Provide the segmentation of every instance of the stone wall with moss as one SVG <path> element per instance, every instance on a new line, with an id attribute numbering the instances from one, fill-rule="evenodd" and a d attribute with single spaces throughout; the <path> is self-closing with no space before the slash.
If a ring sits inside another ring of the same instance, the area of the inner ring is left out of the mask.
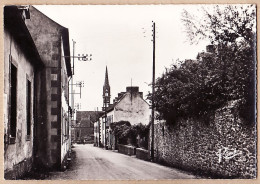
<path id="1" fill-rule="evenodd" d="M 170 126 L 162 121 L 156 122 L 154 130 L 154 143 L 155 161 L 168 165 L 197 173 L 197 174 L 209 176 L 213 178 L 256 178 L 256 130 L 255 126 L 250 125 L 245 125 L 242 119 L 238 117 L 238 112 L 234 100 L 226 106 L 217 110 L 211 118 L 205 121 L 205 118 L 197 119 L 191 118 L 179 121 Z"/>

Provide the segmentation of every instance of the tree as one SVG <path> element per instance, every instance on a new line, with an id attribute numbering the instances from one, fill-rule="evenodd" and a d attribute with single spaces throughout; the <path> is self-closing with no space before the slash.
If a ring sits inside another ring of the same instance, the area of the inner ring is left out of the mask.
<path id="1" fill-rule="evenodd" d="M 127 144 L 127 142 L 129 135 L 131 127 L 131 126 L 130 122 L 126 121 L 121 121 L 117 122 L 111 123 L 111 128 L 116 140 L 116 145 L 117 143 L 122 144 Z"/>
<path id="2" fill-rule="evenodd" d="M 215 109 L 224 105 L 227 101 L 234 100 L 239 100 L 239 105 L 240 115 L 246 119 L 246 122 L 254 122 L 255 113 L 255 71 L 256 53 L 255 6 L 243 6 L 239 7 L 229 5 L 225 6 L 216 6 L 212 9 L 208 10 L 202 8 L 204 14 L 201 19 L 197 19 L 184 10 L 183 17 L 183 21 L 186 27 L 187 36 L 193 44 L 203 39 L 208 39 L 212 44 L 211 52 L 199 53 L 197 59 L 193 61 L 183 61 L 181 65 L 177 66 L 173 66 L 164 74 L 156 80 L 155 89 L 155 109 L 159 112 L 158 119 L 163 119 L 172 124 L 179 118 L 188 117 L 200 117 L 204 119 L 212 113 Z M 147 99 L 151 99 L 151 94 L 149 94 Z"/>
<path id="3" fill-rule="evenodd" d="M 183 12 L 183 21 L 185 25 L 187 35 L 191 42 L 192 43 L 196 43 L 203 39 L 207 39 L 217 47 L 218 54 L 216 57 L 219 66 L 221 77 L 219 81 L 221 84 L 226 100 L 230 100 L 236 98 L 241 99 L 240 104 L 240 115 L 250 122 L 254 121 L 255 117 L 255 102 L 256 74 L 255 70 L 256 56 L 256 5 L 236 5 L 238 6 L 230 5 L 217 5 L 209 10 L 204 7 L 202 9 L 204 16 L 198 23 L 198 19 L 194 18 L 196 16 L 190 15 L 185 9 Z"/>
<path id="4" fill-rule="evenodd" d="M 130 131 L 129 138 L 131 142 L 132 145 L 138 147 L 142 147 L 146 149 L 148 149 L 148 143 L 149 131 L 149 127 L 148 125 L 144 125 L 140 123 L 138 124 L 132 125 Z M 137 137 L 139 137 L 139 143 L 137 138 Z"/>
<path id="5" fill-rule="evenodd" d="M 206 8 L 204 7 L 201 8 L 203 16 L 199 18 L 194 15 L 192 15 L 186 10 L 184 10 L 182 16 L 182 20 L 185 26 L 187 35 L 191 43 L 198 43 L 202 39 L 208 39 L 212 42 L 210 43 L 216 45 L 222 44 L 225 45 L 236 42 L 240 39 L 247 42 L 255 42 L 252 33 L 255 32 L 256 26 L 256 5 L 217 5 L 215 6 L 211 6 Z"/>
<path id="6" fill-rule="evenodd" d="M 143 125 L 140 123 L 135 125 L 131 125 L 128 121 L 121 121 L 117 122 L 111 123 L 111 128 L 116 140 L 116 143 L 123 144 L 130 144 L 134 146 L 138 146 L 137 139 L 138 134 L 140 138 L 145 138 L 146 142 L 144 147 L 146 147 L 147 149 L 148 143 L 148 138 L 149 130 L 149 126 L 145 125 Z"/>

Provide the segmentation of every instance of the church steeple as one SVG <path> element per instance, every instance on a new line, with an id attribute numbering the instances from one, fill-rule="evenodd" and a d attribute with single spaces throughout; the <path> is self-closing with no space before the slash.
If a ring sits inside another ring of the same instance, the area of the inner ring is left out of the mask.
<path id="1" fill-rule="evenodd" d="M 106 65 L 106 67 L 105 80 L 104 86 L 109 86 L 108 74 L 107 67 Z"/>
<path id="2" fill-rule="evenodd" d="M 108 106 L 109 108 L 110 102 L 110 96 L 111 98 L 110 91 L 110 87 L 109 83 L 108 74 L 107 66 L 106 65 L 105 80 L 103 88 L 103 105 L 102 110 L 105 111 Z"/>

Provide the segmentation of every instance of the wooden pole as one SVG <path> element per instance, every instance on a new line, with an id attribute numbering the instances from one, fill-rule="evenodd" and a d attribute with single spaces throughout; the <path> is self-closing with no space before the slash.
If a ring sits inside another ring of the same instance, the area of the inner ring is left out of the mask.
<path id="1" fill-rule="evenodd" d="M 153 22 L 153 63 L 152 80 L 152 116 L 151 121 L 152 119 L 151 124 L 151 135 L 152 133 L 151 138 L 151 159 L 153 162 L 154 158 L 154 93 L 155 77 L 155 22 Z"/>

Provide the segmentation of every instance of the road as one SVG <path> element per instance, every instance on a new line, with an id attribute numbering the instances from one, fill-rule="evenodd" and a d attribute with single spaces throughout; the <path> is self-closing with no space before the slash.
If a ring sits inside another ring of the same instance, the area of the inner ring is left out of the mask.
<path id="1" fill-rule="evenodd" d="M 107 180 L 140 180 L 163 179 L 189 179 L 196 178 L 195 176 L 173 168 L 167 167 L 154 163 L 141 160 L 134 157 L 118 153 L 118 152 L 95 147 L 89 144 L 83 145 L 76 144 L 73 149 L 75 154 L 70 167 L 64 172 L 51 172 L 47 180 Z"/>

